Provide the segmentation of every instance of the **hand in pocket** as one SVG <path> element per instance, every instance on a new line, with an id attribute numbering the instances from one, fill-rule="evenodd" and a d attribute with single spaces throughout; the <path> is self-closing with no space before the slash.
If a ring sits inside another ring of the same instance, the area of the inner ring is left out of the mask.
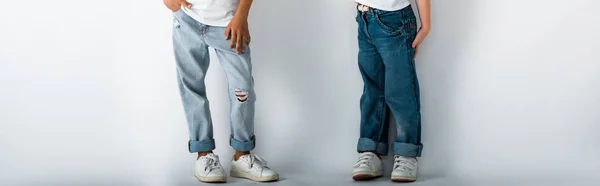
<path id="1" fill-rule="evenodd" d="M 193 6 L 185 0 L 163 0 L 164 3 L 167 8 L 174 12 L 178 11 L 181 7 L 182 6 L 187 7 L 185 8 L 190 8 Z"/>
<path id="2" fill-rule="evenodd" d="M 412 44 L 412 47 L 415 48 L 414 58 L 416 59 L 416 57 L 419 51 L 419 47 L 421 43 L 422 43 L 429 33 L 431 31 L 427 28 L 421 28 L 418 32 Z"/>

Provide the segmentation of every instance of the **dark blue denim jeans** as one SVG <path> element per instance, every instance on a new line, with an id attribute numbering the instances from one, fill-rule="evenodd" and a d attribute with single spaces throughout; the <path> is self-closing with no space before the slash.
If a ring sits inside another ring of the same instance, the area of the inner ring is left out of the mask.
<path id="1" fill-rule="evenodd" d="M 389 113 L 393 114 L 396 121 L 397 131 L 397 136 L 392 148 L 395 155 L 411 157 L 417 157 L 421 155 L 422 147 L 420 136 L 421 130 L 421 122 L 419 88 L 413 57 L 415 50 L 411 46 L 417 32 L 415 15 L 410 5 L 400 10 L 394 11 L 386 11 L 375 9 L 365 12 L 358 11 L 356 19 L 359 26 L 358 31 L 359 52 L 358 57 L 359 68 L 364 82 L 364 88 L 360 103 L 361 116 L 360 135 L 357 148 L 359 152 L 372 151 L 382 155 L 387 155 L 388 147 Z"/>

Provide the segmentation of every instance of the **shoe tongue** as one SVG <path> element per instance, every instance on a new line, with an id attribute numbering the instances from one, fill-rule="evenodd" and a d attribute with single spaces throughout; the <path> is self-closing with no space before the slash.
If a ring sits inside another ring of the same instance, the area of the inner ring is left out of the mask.
<path id="1" fill-rule="evenodd" d="M 250 158 L 250 154 L 245 154 L 247 155 L 243 155 L 238 158 L 238 159 L 249 160 Z"/>
<path id="2" fill-rule="evenodd" d="M 243 159 L 249 163 L 250 163 L 251 159 L 252 161 L 253 156 L 250 154 L 246 154 L 248 155 L 244 155 L 239 158 L 242 159 Z M 261 167 L 263 166 L 263 162 L 261 162 L 258 158 L 254 157 L 254 161 L 253 159 L 252 164 L 261 166 Z"/>
<path id="3" fill-rule="evenodd" d="M 408 160 L 412 158 L 401 156 L 399 156 L 397 155 L 393 158 L 398 159 Z"/>
<path id="4" fill-rule="evenodd" d="M 409 157 L 399 156 L 397 155 L 394 157 L 397 161 L 398 159 L 405 160 L 416 160 L 416 158 Z"/>
<path id="5" fill-rule="evenodd" d="M 208 154 L 200 158 L 206 161 L 208 161 L 210 159 L 218 159 L 218 156 L 212 153 Z"/>

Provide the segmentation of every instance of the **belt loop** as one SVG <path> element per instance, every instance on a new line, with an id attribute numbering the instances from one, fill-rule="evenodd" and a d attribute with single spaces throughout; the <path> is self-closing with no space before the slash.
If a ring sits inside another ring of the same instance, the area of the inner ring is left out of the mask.
<path id="1" fill-rule="evenodd" d="M 354 3 L 357 10 L 364 13 L 364 12 L 368 12 L 371 11 L 371 8 L 365 5 L 355 2 L 356 3 Z"/>
<path id="2" fill-rule="evenodd" d="M 404 11 L 405 8 L 401 9 L 400 12 L 402 12 L 402 18 L 404 19 L 406 16 L 406 11 Z"/>

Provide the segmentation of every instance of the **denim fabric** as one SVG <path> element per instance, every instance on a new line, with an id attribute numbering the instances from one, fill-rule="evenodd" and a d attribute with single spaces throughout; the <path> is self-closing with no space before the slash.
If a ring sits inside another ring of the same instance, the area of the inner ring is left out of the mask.
<path id="1" fill-rule="evenodd" d="M 253 88 L 254 84 L 251 73 L 252 69 L 250 58 L 250 48 L 246 48 L 244 54 L 236 54 L 234 49 L 229 48 L 230 42 L 224 38 L 225 27 L 218 27 L 201 24 L 181 10 L 174 13 L 173 28 L 173 39 L 174 51 L 177 65 L 178 84 L 189 129 L 189 152 L 204 152 L 213 150 L 215 147 L 211 117 L 204 79 L 210 63 L 209 54 L 209 47 L 214 48 L 217 56 L 227 76 L 229 90 L 230 108 L 230 121 L 231 131 L 230 144 L 237 151 L 251 151 L 254 147 L 254 113 L 256 96 Z M 247 100 L 239 101 L 234 91 L 240 91 L 247 95 Z"/>
<path id="2" fill-rule="evenodd" d="M 375 9 L 364 12 L 358 11 L 356 18 L 358 25 L 358 39 L 359 47 L 358 62 L 364 85 L 363 93 L 360 100 L 361 119 L 360 128 L 360 136 L 357 147 L 358 152 L 373 151 L 382 155 L 387 155 L 388 151 L 389 112 L 396 118 L 397 136 L 392 148 L 395 155 L 411 157 L 421 156 L 422 146 L 420 137 L 421 129 L 421 122 L 419 88 L 413 57 L 415 50 L 411 46 L 416 34 L 416 19 L 411 6 L 399 10 L 395 11 L 386 11 Z"/>

